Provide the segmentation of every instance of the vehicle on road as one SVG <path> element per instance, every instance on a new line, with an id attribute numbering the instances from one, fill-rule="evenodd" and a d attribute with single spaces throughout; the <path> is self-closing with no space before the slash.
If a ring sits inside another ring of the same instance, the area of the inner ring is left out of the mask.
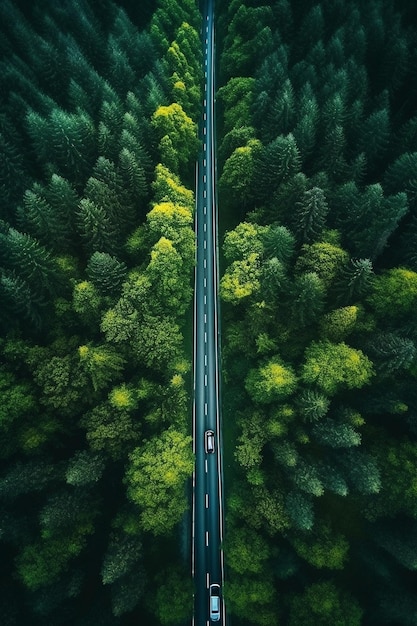
<path id="1" fill-rule="evenodd" d="M 215 451 L 215 435 L 213 430 L 209 430 L 205 431 L 205 452 L 208 453 L 214 453 Z"/>
<path id="2" fill-rule="evenodd" d="M 210 585 L 209 591 L 210 603 L 210 620 L 214 622 L 220 621 L 220 608 L 221 604 L 220 597 L 220 585 L 215 583 Z"/>

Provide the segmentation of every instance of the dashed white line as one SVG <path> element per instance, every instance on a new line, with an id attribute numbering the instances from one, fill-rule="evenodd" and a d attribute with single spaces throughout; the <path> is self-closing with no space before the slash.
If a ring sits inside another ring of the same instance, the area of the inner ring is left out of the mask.
<path id="1" fill-rule="evenodd" d="M 207 286 L 207 280 L 205 276 L 204 278 L 204 288 L 208 287 Z"/>
<path id="2" fill-rule="evenodd" d="M 205 461 L 205 473 L 208 473 L 208 462 L 206 458 Z"/>
<path id="3" fill-rule="evenodd" d="M 209 495 L 207 492 L 205 495 L 205 508 L 208 509 L 209 507 Z"/>
<path id="4" fill-rule="evenodd" d="M 207 163 L 205 158 L 203 161 L 203 166 L 206 167 Z"/>
<path id="5" fill-rule="evenodd" d="M 203 262 L 204 268 L 205 270 L 207 266 L 207 261 L 205 258 Z"/>
<path id="6" fill-rule="evenodd" d="M 207 242 L 205 239 L 204 241 L 204 248 L 205 250 L 207 246 Z"/>
<path id="7" fill-rule="evenodd" d="M 204 152 L 206 150 L 206 146 L 207 147 L 205 142 L 204 142 L 203 146 Z"/>
<path id="8" fill-rule="evenodd" d="M 208 314 L 204 313 L 204 322 L 206 325 L 207 321 L 207 315 Z M 207 356 L 206 354 L 205 356 Z"/>
<path id="9" fill-rule="evenodd" d="M 203 197 L 206 198 L 207 196 L 207 191 L 205 188 L 203 191 Z"/>
<path id="10" fill-rule="evenodd" d="M 207 295 L 204 295 L 204 305 L 208 304 L 207 303 Z"/>
<path id="11" fill-rule="evenodd" d="M 204 342 L 207 343 L 207 333 L 205 330 L 204 337 Z"/>
<path id="12" fill-rule="evenodd" d="M 205 374 L 204 377 L 204 386 L 207 387 L 207 374 Z"/>
<path id="13" fill-rule="evenodd" d="M 204 227 L 204 232 L 206 232 L 207 228 L 207 224 L 205 223 L 204 222 L 203 229 Z"/>
<path id="14" fill-rule="evenodd" d="M 206 401 L 205 403 L 204 408 L 204 412 L 206 416 L 208 412 L 208 405 Z M 205 462 L 207 467 L 207 460 Z"/>
<path id="15" fill-rule="evenodd" d="M 209 533 L 207 530 L 205 533 L 205 538 L 206 548 L 209 544 Z"/>
<path id="16" fill-rule="evenodd" d="M 207 366 L 207 354 L 205 354 L 204 357 L 204 364 L 206 368 Z"/>
<path id="17" fill-rule="evenodd" d="M 205 175 L 203 175 L 203 181 L 205 184 L 207 180 L 207 176 Z"/>
<path id="18" fill-rule="evenodd" d="M 209 576 L 209 572 L 206 572 L 206 588 L 209 589 L 209 583 L 210 581 Z"/>

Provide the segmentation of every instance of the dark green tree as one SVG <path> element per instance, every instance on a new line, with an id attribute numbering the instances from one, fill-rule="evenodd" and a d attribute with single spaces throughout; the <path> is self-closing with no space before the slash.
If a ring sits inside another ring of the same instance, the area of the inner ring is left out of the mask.
<path id="1" fill-rule="evenodd" d="M 120 261 L 116 258 L 105 252 L 95 252 L 90 258 L 87 265 L 86 270 L 88 277 L 97 288 L 102 295 L 116 295 L 120 292 L 122 284 L 127 275 L 127 268 L 124 262 Z"/>
<path id="2" fill-rule="evenodd" d="M 326 218 L 329 210 L 324 191 L 318 187 L 314 187 L 304 192 L 300 201 L 296 205 L 294 219 L 294 228 L 297 236 L 302 243 L 311 243 L 318 240 L 324 229 L 326 222 Z"/>

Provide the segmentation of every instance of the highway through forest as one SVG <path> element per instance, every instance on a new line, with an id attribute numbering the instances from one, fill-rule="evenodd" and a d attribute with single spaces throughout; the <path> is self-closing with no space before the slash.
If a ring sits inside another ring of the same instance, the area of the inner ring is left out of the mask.
<path id="1" fill-rule="evenodd" d="M 206 626 L 210 625 L 209 596 L 210 584 L 218 584 L 223 588 L 224 570 L 222 545 L 223 535 L 223 492 L 219 371 L 217 210 L 215 188 L 215 126 L 214 107 L 215 103 L 214 32 L 214 0 L 205 0 L 203 14 L 202 37 L 203 41 L 204 97 L 200 128 L 202 149 L 196 167 L 196 258 L 194 304 L 194 389 L 193 412 L 193 445 L 195 456 L 195 467 L 193 479 L 192 526 L 192 571 L 195 591 L 193 625 Z M 215 453 L 207 453 L 205 449 L 205 433 L 209 430 L 214 431 Z M 225 626 L 226 620 L 224 600 L 221 595 L 220 610 L 220 621 L 215 622 Z"/>

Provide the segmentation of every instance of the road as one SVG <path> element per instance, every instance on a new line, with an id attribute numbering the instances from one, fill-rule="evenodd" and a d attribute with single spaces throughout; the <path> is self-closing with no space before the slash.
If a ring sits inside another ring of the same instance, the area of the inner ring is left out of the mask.
<path id="1" fill-rule="evenodd" d="M 192 568 L 195 586 L 193 625 L 198 626 L 209 626 L 209 585 L 215 583 L 223 584 L 224 573 L 222 549 L 223 526 L 222 458 L 219 389 L 218 271 L 217 236 L 217 213 L 215 187 L 215 137 L 214 100 L 215 80 L 214 57 L 214 17 L 213 0 L 206 0 L 203 15 L 203 57 L 205 82 L 203 108 L 200 126 L 202 149 L 196 168 L 196 215 L 195 224 L 197 241 L 194 302 L 194 391 L 193 414 L 193 442 L 196 461 L 193 479 Z M 215 453 L 205 453 L 204 432 L 212 429 L 215 434 Z M 226 625 L 225 605 L 222 598 L 220 624 Z"/>

